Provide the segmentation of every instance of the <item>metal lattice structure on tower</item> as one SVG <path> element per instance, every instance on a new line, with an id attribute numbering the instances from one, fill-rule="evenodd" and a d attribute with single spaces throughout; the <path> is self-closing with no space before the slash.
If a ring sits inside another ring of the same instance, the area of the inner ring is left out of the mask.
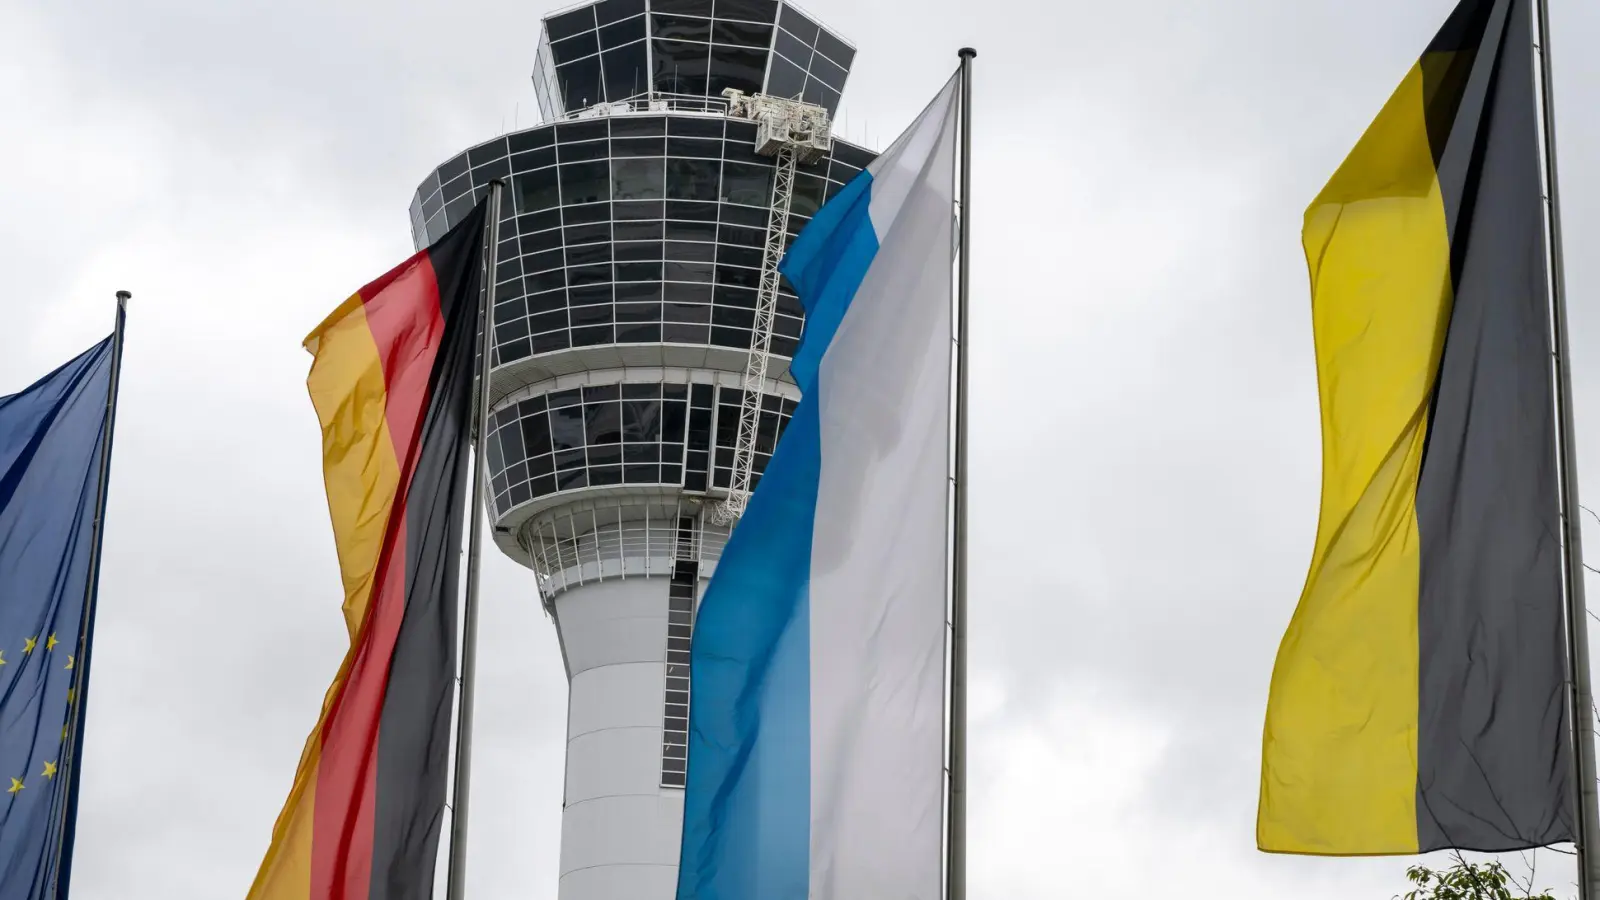
<path id="1" fill-rule="evenodd" d="M 742 385 L 743 394 L 731 483 L 727 499 L 713 510 L 712 517 L 718 524 L 729 525 L 741 518 L 749 500 L 764 389 L 770 365 L 773 330 L 780 284 L 779 267 L 787 246 L 786 224 L 791 213 L 797 164 L 825 158 L 833 146 L 827 109 L 813 104 L 758 94 L 748 97 L 731 87 L 723 92 L 729 101 L 729 116 L 747 118 L 757 123 L 756 153 L 776 158 L 774 186 L 766 236 L 758 299 L 750 353 Z"/>

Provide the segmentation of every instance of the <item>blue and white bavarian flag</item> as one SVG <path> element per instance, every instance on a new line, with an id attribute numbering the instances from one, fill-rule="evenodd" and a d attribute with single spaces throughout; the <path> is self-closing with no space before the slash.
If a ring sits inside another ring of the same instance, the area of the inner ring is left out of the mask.
<path id="1" fill-rule="evenodd" d="M 72 713 L 86 687 L 80 660 L 92 623 L 83 620 L 90 589 L 90 567 L 113 355 L 110 337 L 20 393 L 0 397 L 0 793 L 0 900 L 54 900 L 67 896 L 78 778 L 71 758 L 81 746 L 81 722 Z"/>
<path id="2" fill-rule="evenodd" d="M 936 900 L 941 891 L 946 593 L 958 79 L 953 79 L 904 135 L 820 211 L 795 242 L 782 267 L 807 308 L 805 334 L 792 368 L 804 396 L 720 561 L 700 608 L 692 644 L 690 730 L 678 900 Z"/>

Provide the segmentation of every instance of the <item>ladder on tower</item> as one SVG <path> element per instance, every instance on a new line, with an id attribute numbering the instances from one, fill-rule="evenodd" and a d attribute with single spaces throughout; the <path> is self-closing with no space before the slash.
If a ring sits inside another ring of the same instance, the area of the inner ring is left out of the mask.
<path id="1" fill-rule="evenodd" d="M 786 229 L 792 205 L 798 165 L 820 160 L 830 152 L 832 143 L 828 110 L 818 105 L 759 94 L 748 96 L 732 88 L 723 92 L 729 103 L 728 115 L 757 122 L 756 153 L 775 158 L 775 173 L 751 346 L 742 382 L 743 394 L 728 498 L 712 510 L 713 521 L 728 526 L 741 519 L 749 500 L 764 396 L 767 382 L 780 281 L 779 266 L 786 250 Z"/>

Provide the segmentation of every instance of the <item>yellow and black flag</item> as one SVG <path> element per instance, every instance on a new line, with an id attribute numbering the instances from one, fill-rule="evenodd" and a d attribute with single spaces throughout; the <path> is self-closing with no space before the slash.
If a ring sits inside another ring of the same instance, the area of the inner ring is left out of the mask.
<path id="1" fill-rule="evenodd" d="M 1305 215 L 1303 238 L 1310 270 L 1324 453 L 1321 515 L 1307 583 L 1276 660 L 1266 718 L 1257 839 L 1263 851 L 1326 855 L 1410 854 L 1445 848 L 1505 851 L 1572 840 L 1574 825 L 1567 709 L 1556 444 L 1541 170 L 1529 0 L 1463 0 Z"/>

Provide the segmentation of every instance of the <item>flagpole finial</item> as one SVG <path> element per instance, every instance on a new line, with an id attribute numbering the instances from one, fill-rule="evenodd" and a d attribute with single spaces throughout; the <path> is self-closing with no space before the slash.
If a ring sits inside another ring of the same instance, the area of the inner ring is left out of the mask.
<path id="1" fill-rule="evenodd" d="M 977 55 L 977 51 L 971 47 L 963 47 L 958 52 L 959 57 L 966 59 L 974 59 Z"/>
<path id="2" fill-rule="evenodd" d="M 116 292 L 116 298 L 120 301 L 124 302 L 132 298 L 131 292 L 124 290 L 120 290 Z"/>

